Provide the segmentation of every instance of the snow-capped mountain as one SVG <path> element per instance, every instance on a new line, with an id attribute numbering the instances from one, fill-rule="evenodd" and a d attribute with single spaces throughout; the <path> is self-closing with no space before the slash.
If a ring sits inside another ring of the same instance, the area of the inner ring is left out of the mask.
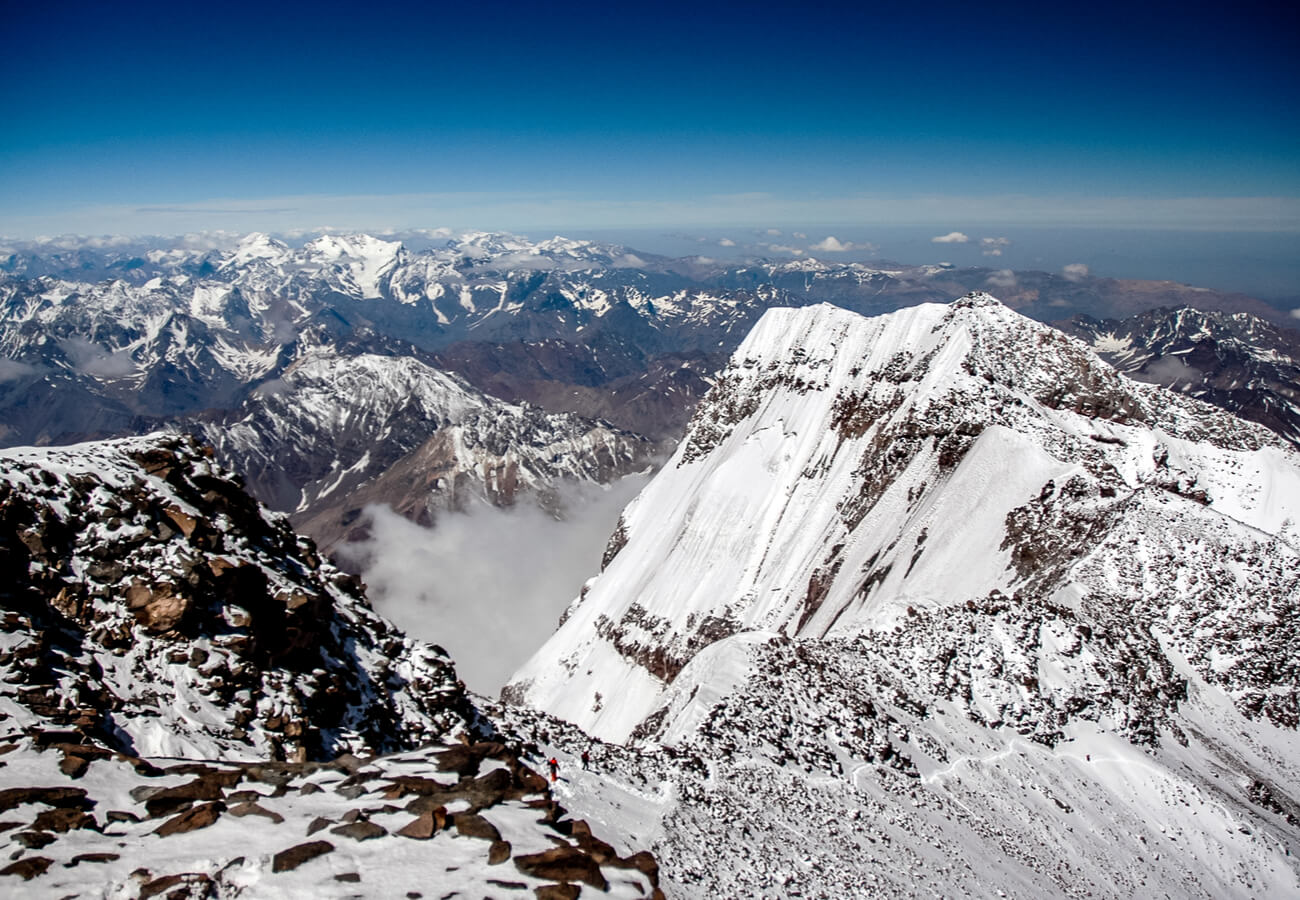
<path id="1" fill-rule="evenodd" d="M 275 380 L 263 383 L 238 409 L 216 421 L 201 421 L 195 425 L 222 461 L 244 475 L 253 493 L 280 509 L 291 510 L 295 520 L 327 548 L 343 537 L 366 503 L 385 503 L 415 521 L 430 523 L 439 510 L 462 508 L 472 496 L 500 506 L 511 506 L 519 496 L 530 494 L 545 507 L 558 512 L 560 489 L 564 481 L 605 483 L 645 465 L 653 447 L 639 437 L 569 414 L 550 414 L 537 408 L 504 403 L 478 393 L 458 377 L 430 367 L 414 358 L 363 354 L 348 356 L 323 348 L 298 358 Z"/>
<path id="2" fill-rule="evenodd" d="M 870 319 L 828 306 L 768 311 L 700 406 L 676 455 L 624 513 L 600 572 L 567 610 L 557 631 L 502 692 L 525 720 L 538 709 L 602 739 L 610 777 L 632 794 L 664 780 L 645 807 L 671 882 L 691 896 L 799 893 L 806 897 L 937 892 L 989 896 L 1129 896 L 1157 886 L 1171 896 L 1247 896 L 1300 891 L 1300 767 L 1297 762 L 1300 457 L 1273 434 L 1202 403 L 1124 378 L 1075 340 L 1020 316 L 984 294 L 946 306 L 925 305 Z M 592 817 L 619 795 L 595 782 L 575 788 L 570 803 Z M 556 747 L 580 748 L 581 732 L 545 717 L 531 721 Z M 796 809 L 806 841 L 792 843 L 779 810 Z"/>
<path id="3" fill-rule="evenodd" d="M 191 439 L 156 435 L 113 442 L 4 451 L 0 458 L 0 830 L 0 889 L 27 897 L 105 896 L 128 897 L 346 896 L 532 890 L 542 897 L 575 897 L 580 883 L 622 898 L 661 898 L 654 857 L 607 844 L 584 821 L 569 819 L 514 737 L 498 732 L 463 689 L 444 650 L 410 640 L 369 608 L 359 583 L 318 558 L 310 541 L 291 532 L 284 517 L 261 507 Z"/>
<path id="4" fill-rule="evenodd" d="M 1268 427 L 1300 446 L 1300 332 L 1282 328 L 1247 313 L 1230 314 L 1182 307 L 1156 309 L 1122 320 L 1099 320 L 1080 316 L 1055 326 L 1087 342 L 1104 359 L 1132 378 L 1160 384 L 1227 409 L 1240 416 Z"/>

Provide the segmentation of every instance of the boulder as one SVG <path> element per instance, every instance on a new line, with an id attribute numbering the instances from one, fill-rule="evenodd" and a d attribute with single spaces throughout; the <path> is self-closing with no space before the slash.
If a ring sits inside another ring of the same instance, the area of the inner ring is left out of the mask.
<path id="1" fill-rule="evenodd" d="M 495 842 L 501 840 L 500 832 L 493 824 L 480 815 L 473 813 L 459 813 L 454 815 L 454 823 L 456 830 L 460 835 L 488 840 Z"/>
<path id="2" fill-rule="evenodd" d="M 387 834 L 386 829 L 372 822 L 366 821 L 357 821 L 330 829 L 332 833 L 351 838 L 357 841 L 363 841 L 378 838 Z"/>
<path id="3" fill-rule="evenodd" d="M 28 880 L 44 874 L 53 862 L 50 858 L 42 857 L 27 857 L 11 864 L 0 870 L 0 876 L 9 876 L 16 875 Z"/>
<path id="4" fill-rule="evenodd" d="M 312 859 L 334 851 L 334 845 L 323 840 L 296 845 L 278 853 L 273 858 L 272 872 L 278 873 L 292 870 Z"/>
<path id="5" fill-rule="evenodd" d="M 225 809 L 225 805 L 220 801 L 213 801 L 195 807 L 168 820 L 156 829 L 154 833 L 164 837 L 191 831 L 206 827 L 214 823 Z"/>
<path id="6" fill-rule="evenodd" d="M 539 853 L 515 856 L 514 863 L 521 872 L 536 878 L 552 881 L 581 881 L 603 891 L 608 889 L 608 884 L 595 860 L 577 848 L 567 847 L 558 847 Z"/>

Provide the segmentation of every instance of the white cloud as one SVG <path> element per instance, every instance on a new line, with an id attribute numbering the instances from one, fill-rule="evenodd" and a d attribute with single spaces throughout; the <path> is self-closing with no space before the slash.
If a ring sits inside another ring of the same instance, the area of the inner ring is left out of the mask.
<path id="1" fill-rule="evenodd" d="M 360 544 L 345 545 L 341 553 L 359 563 L 374 607 L 414 637 L 447 647 L 461 676 L 472 689 L 493 696 L 507 679 L 554 631 L 561 613 L 578 595 L 585 580 L 598 573 L 602 552 L 624 506 L 648 482 L 648 476 L 626 477 L 608 489 L 577 489 L 565 498 L 566 519 L 558 521 L 529 503 L 507 511 L 481 505 L 466 514 L 442 514 L 433 528 L 424 528 L 399 516 L 386 506 L 368 507 L 365 514 L 371 525 L 370 539 Z"/>
<path id="2" fill-rule="evenodd" d="M 809 249 L 814 251 L 829 252 L 845 252 L 853 249 L 855 245 L 851 242 L 842 242 L 832 235 L 827 237 L 821 241 L 810 246 Z"/>
<path id="3" fill-rule="evenodd" d="M 34 373 L 36 370 L 33 366 L 14 360 L 0 358 L 0 383 L 15 380 Z"/>
<path id="4" fill-rule="evenodd" d="M 1081 263 L 1072 263 L 1064 266 L 1062 270 L 1062 274 L 1064 278 L 1070 281 L 1075 282 L 1081 281 L 1090 275 L 1089 265 Z"/>
<path id="5" fill-rule="evenodd" d="M 774 237 L 778 237 L 782 235 L 782 231 L 778 229 L 774 228 L 768 228 L 765 233 L 769 236 Z"/>
<path id="6" fill-rule="evenodd" d="M 736 247 L 736 242 L 729 238 L 723 238 L 718 241 L 718 245 L 724 247 Z"/>
<path id="7" fill-rule="evenodd" d="M 1141 381 L 1166 385 L 1172 389 L 1180 383 L 1185 384 L 1200 382 L 1204 376 L 1200 370 L 1188 365 L 1179 357 L 1166 357 L 1156 359 L 1146 364 L 1141 372 L 1133 373 L 1132 377 Z"/>
<path id="8" fill-rule="evenodd" d="M 988 237 L 979 239 L 983 255 L 997 257 L 1002 255 L 1004 248 L 1011 245 L 1011 240 L 1005 237 Z"/>
<path id="9" fill-rule="evenodd" d="M 791 233 L 793 237 L 800 240 L 807 240 L 807 234 L 803 232 L 797 232 L 799 231 Z"/>
<path id="10" fill-rule="evenodd" d="M 1290 314 L 1293 318 L 1300 319 L 1300 308 L 1292 310 Z"/>
<path id="11" fill-rule="evenodd" d="M 137 366 L 127 350 L 109 351 L 82 338 L 70 338 L 60 341 L 60 346 L 71 363 L 81 373 L 93 376 L 110 378 L 126 376 L 135 373 Z"/>
<path id="12" fill-rule="evenodd" d="M 987 277 L 986 283 L 994 287 L 1004 289 L 1014 289 L 1019 285 L 1014 271 L 1010 269 L 1002 269 L 994 272 Z"/>
<path id="13" fill-rule="evenodd" d="M 969 236 L 959 231 L 954 231 L 945 235 L 937 236 L 931 239 L 932 243 L 946 244 L 951 243 L 966 243 L 970 242 Z"/>
<path id="14" fill-rule="evenodd" d="M 804 250 L 790 246 L 775 244 L 760 245 L 770 252 L 800 256 L 804 255 Z"/>
<path id="15" fill-rule="evenodd" d="M 626 253 L 611 262 L 615 268 L 645 268 L 645 261 L 641 258 L 632 253 Z"/>

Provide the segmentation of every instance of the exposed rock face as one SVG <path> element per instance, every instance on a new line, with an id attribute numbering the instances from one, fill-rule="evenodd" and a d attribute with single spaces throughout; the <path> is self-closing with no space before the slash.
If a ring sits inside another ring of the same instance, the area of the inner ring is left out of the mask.
<path id="1" fill-rule="evenodd" d="M 1183 307 L 1154 309 L 1122 320 L 1100 320 L 1084 316 L 1056 323 L 1056 327 L 1087 342 L 1104 359 L 1134 379 L 1159 384 L 1230 411 L 1243 418 L 1264 425 L 1300 447 L 1300 332 L 1280 327 L 1248 313 L 1209 312 Z"/>
<path id="2" fill-rule="evenodd" d="M 61 450 L 10 451 L 0 458 L 0 594 L 9 641 L 0 655 L 6 674 L 1 691 L 25 717 L 92 736 L 129 753 L 309 759 L 353 751 L 390 750 L 464 729 L 475 716 L 447 657 L 436 649 L 412 643 L 369 610 L 357 582 L 321 560 L 310 542 L 293 534 L 284 518 L 261 508 L 189 438 L 158 436 Z"/>

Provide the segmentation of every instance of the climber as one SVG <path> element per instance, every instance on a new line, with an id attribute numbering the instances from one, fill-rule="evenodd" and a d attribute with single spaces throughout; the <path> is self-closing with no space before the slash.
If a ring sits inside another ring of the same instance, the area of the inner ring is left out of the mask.
<path id="1" fill-rule="evenodd" d="M 557 782 L 558 772 L 558 762 L 555 757 L 551 757 L 548 761 L 548 765 L 550 770 L 550 775 L 552 783 Z"/>
<path id="2" fill-rule="evenodd" d="M 590 759 L 589 749 L 584 749 L 581 754 L 581 761 L 583 770 L 588 770 Z"/>

